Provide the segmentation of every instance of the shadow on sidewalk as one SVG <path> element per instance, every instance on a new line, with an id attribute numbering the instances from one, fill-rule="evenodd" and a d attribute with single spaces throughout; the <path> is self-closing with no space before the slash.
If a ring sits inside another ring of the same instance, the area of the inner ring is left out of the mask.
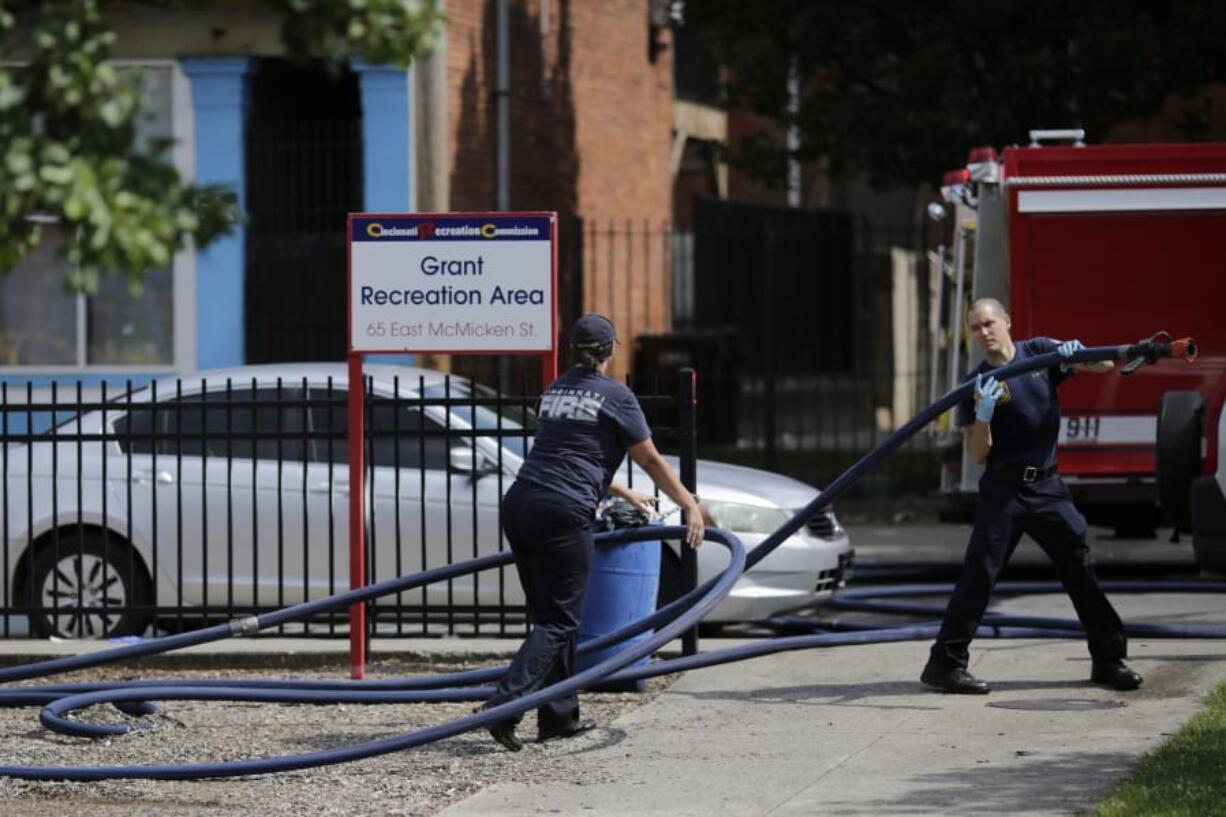
<path id="1" fill-rule="evenodd" d="M 894 780 L 890 786 L 898 795 L 872 799 L 841 800 L 836 797 L 825 799 L 823 804 L 830 812 L 845 815 L 909 814 L 974 815 L 1025 813 L 1079 813 L 1104 797 L 1114 782 L 1126 775 L 1138 760 L 1136 756 L 1118 752 L 1061 753 L 1057 758 L 1025 753 L 1024 738 L 1014 738 L 1019 744 L 1006 759 L 977 757 L 971 749 L 963 761 L 976 766 L 913 776 L 905 780 Z"/>
<path id="2" fill-rule="evenodd" d="M 927 689 L 917 680 L 901 680 L 832 684 L 811 684 L 799 686 L 783 686 L 744 690 L 717 690 L 698 692 L 674 690 L 670 694 L 682 695 L 701 700 L 726 700 L 756 703 L 823 706 L 869 706 L 882 709 L 926 710 L 940 708 L 935 704 L 942 693 Z M 989 679 L 994 692 L 1013 692 L 1069 689 L 1090 691 L 1102 689 L 1084 679 L 1040 680 L 1013 679 L 999 680 Z M 872 699 L 891 698 L 919 698 L 927 701 L 930 695 L 933 703 L 929 705 L 914 701 L 883 702 Z M 990 695 L 982 697 L 986 703 L 992 699 Z"/>
<path id="3" fill-rule="evenodd" d="M 934 706 L 923 706 L 900 701 L 894 704 L 873 702 L 877 698 L 903 698 L 925 692 L 919 681 L 904 681 L 900 680 L 835 684 L 810 684 L 795 686 L 782 686 L 743 690 L 715 690 L 699 692 L 692 692 L 673 689 L 669 694 L 686 696 L 701 700 L 726 700 L 773 704 L 825 706 L 869 706 L 882 709 L 926 710 L 938 708 Z"/>

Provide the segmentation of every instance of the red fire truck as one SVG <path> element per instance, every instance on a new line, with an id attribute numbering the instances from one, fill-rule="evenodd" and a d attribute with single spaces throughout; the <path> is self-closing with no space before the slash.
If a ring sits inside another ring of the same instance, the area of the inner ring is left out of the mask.
<path id="1" fill-rule="evenodd" d="M 1141 368 L 1132 375 L 1083 375 L 1061 387 L 1062 421 L 1058 466 L 1090 522 L 1114 526 L 1119 533 L 1151 531 L 1162 518 L 1191 533 L 1202 567 L 1226 572 L 1226 458 L 1223 454 L 1226 388 L 1226 144 L 1084 145 L 1082 131 L 1032 131 L 1030 145 L 972 150 L 966 167 L 946 175 L 942 189 L 945 205 L 933 204 L 931 216 L 953 216 L 948 247 L 942 247 L 937 301 L 942 319 L 933 355 L 934 393 L 955 386 L 980 359 L 964 328 L 964 313 L 973 297 L 994 296 L 1008 305 L 1015 339 L 1036 336 L 1081 340 L 1088 346 L 1134 341 L 1161 330 L 1198 339 L 1201 355 L 1194 365 L 1172 360 Z M 949 438 L 941 488 L 952 496 L 973 493 L 981 471 L 963 450 L 960 434 L 946 417 L 942 429 Z"/>

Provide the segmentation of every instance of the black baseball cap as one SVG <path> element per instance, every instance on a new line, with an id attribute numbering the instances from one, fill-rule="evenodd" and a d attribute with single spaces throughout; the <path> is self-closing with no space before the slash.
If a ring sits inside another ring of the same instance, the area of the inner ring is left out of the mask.
<path id="1" fill-rule="evenodd" d="M 602 315 L 593 313 L 579 318 L 572 327 L 570 334 L 570 341 L 573 347 L 584 349 L 596 349 L 613 343 L 617 340 L 615 327 L 611 320 Z"/>

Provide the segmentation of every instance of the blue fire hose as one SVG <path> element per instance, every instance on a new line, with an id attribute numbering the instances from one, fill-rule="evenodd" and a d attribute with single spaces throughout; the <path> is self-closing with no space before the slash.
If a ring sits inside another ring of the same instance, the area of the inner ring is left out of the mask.
<path id="1" fill-rule="evenodd" d="M 0 776 L 37 780 L 192 779 L 261 774 L 335 764 L 411 748 L 497 723 L 600 681 L 630 681 L 791 650 L 933 638 L 937 624 L 864 629 L 848 624 L 849 632 L 810 632 L 624 669 L 695 625 L 726 596 L 742 573 L 760 561 L 921 428 L 969 396 L 974 380 L 968 380 L 923 410 L 832 481 L 819 495 L 747 555 L 735 535 L 709 528 L 705 537 L 730 549 L 730 562 L 721 574 L 646 617 L 616 631 L 581 644 L 580 652 L 602 649 L 654 628 L 654 635 L 561 682 L 496 707 L 410 733 L 335 749 L 289 756 L 217 763 L 123 767 L 54 767 L 0 766 Z M 380 681 L 157 681 L 12 687 L 0 691 L 0 705 L 44 705 L 40 720 L 49 728 L 68 734 L 95 737 L 127 732 L 131 726 L 105 726 L 67 719 L 66 714 L 95 704 L 110 703 L 131 714 L 150 714 L 154 700 L 229 700 L 322 703 L 372 703 L 483 700 L 493 692 L 488 685 L 505 671 L 505 666 L 426 677 Z M 0 683 L 37 678 L 234 637 L 252 635 L 261 630 L 454 577 L 507 564 L 512 555 L 502 553 L 395 579 L 276 611 L 194 631 L 92 653 L 1 669 Z M 1077 621 L 988 614 L 979 635 L 1018 638 L 1079 636 Z M 879 600 L 884 596 L 946 594 L 950 588 L 921 585 L 880 591 L 845 591 L 838 602 L 846 607 L 921 615 L 940 614 L 940 608 Z M 1131 625 L 1129 633 L 1178 637 L 1226 637 L 1226 626 Z M 596 539 L 609 543 L 684 537 L 684 527 L 654 527 L 598 534 Z M 1000 367 L 994 374 L 1001 380 L 1070 361 L 1053 352 Z M 1071 363 L 1117 359 L 1125 347 L 1107 346 L 1083 349 L 1073 354 Z M 804 629 L 821 626 L 779 618 L 778 626 Z M 1196 591 L 1222 592 L 1222 586 L 1196 582 Z M 1167 344 L 1163 355 L 1184 354 L 1177 344 Z M 1167 587 L 1146 584 L 1148 591 Z"/>
<path id="2" fill-rule="evenodd" d="M 287 771 L 351 761 L 410 748 L 489 725 L 540 706 L 557 697 L 570 694 L 659 649 L 701 619 L 725 597 L 745 567 L 745 552 L 738 538 L 721 530 L 707 530 L 707 538 L 730 548 L 730 564 L 720 576 L 700 588 L 704 591 L 692 607 L 663 626 L 655 635 L 570 678 L 517 699 L 452 721 L 390 738 L 376 740 L 337 749 L 272 758 L 224 762 L 126 767 L 46 767 L 0 766 L 0 776 L 39 780 L 165 779 L 175 780 L 262 774 Z M 286 691 L 245 689 L 228 686 L 211 687 L 199 685 L 175 688 L 159 686 L 137 688 L 125 699 L 139 701 L 163 698 L 222 698 L 246 700 L 281 700 Z M 608 535 L 613 541 L 633 541 L 638 537 L 684 537 L 686 528 L 676 526 L 648 531 L 620 531 Z M 117 702 L 126 698 L 122 689 L 76 695 L 76 708 L 97 702 Z M 312 602 L 270 614 L 283 622 L 288 611 L 297 610 L 299 617 L 312 615 L 321 610 Z M 321 601 L 325 610 L 337 603 L 341 608 L 355 601 L 354 595 L 365 591 L 352 591 Z M 317 692 L 309 699 L 319 704 L 339 701 L 353 692 Z M 103 652 L 126 655 L 127 646 Z M 44 713 L 44 722 L 57 723 L 57 716 Z M 335 601 L 347 596 L 347 602 Z"/>

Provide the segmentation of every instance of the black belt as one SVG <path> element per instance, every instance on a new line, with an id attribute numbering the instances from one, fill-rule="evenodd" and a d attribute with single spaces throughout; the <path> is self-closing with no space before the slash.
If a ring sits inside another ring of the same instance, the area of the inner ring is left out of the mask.
<path id="1" fill-rule="evenodd" d="M 1053 465 L 1045 467 L 1029 466 L 1010 463 L 991 464 L 990 470 L 1007 476 L 1024 483 L 1031 483 L 1049 477 L 1057 472 L 1057 466 Z"/>

